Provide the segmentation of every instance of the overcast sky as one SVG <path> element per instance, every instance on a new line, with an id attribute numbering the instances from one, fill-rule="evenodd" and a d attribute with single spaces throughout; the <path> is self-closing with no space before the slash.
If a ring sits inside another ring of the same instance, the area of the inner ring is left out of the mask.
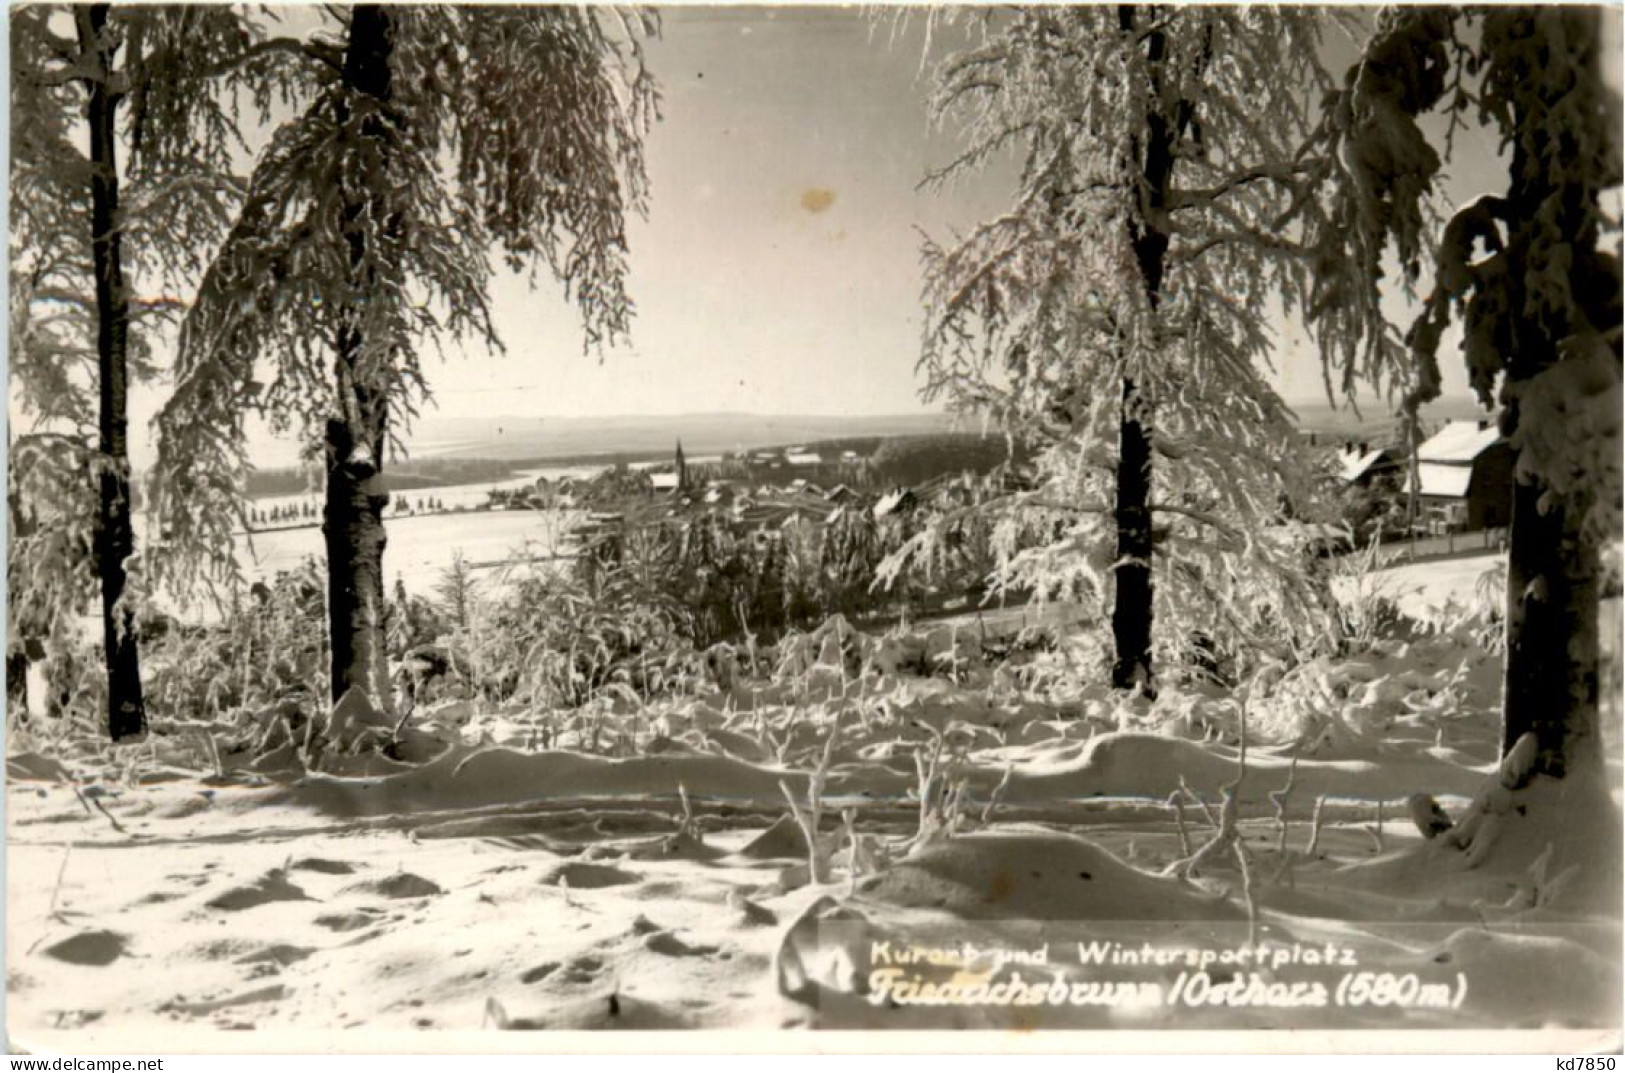
<path id="1" fill-rule="evenodd" d="M 436 382 L 440 413 L 461 416 L 497 411 L 573 415 L 729 410 L 788 413 L 894 413 L 923 411 L 914 370 L 920 340 L 921 230 L 941 239 L 950 227 L 967 228 L 1007 207 L 1015 181 L 1012 167 L 997 168 L 945 191 L 917 189 L 922 177 L 959 148 L 950 134 L 931 131 L 926 106 L 934 60 L 956 44 L 951 31 L 938 31 L 927 59 L 921 18 L 897 31 L 850 8 L 678 8 L 665 10 L 663 36 L 649 51 L 665 97 L 663 116 L 647 143 L 653 198 L 649 220 L 631 228 L 633 297 L 639 305 L 632 346 L 598 360 L 583 355 L 575 317 L 551 292 L 533 293 L 511 279 L 497 284 L 507 358 L 479 354 Z M 1289 398 L 1324 400 L 1319 359 L 1284 322 L 1277 384 Z M 1446 386 L 1465 390 L 1465 374 L 1448 378 Z"/>
<path id="2" fill-rule="evenodd" d="M 995 169 L 946 193 L 919 191 L 920 178 L 955 151 L 951 136 L 930 131 L 925 103 L 932 64 L 955 41 L 939 34 L 927 58 L 920 18 L 900 31 L 850 8 L 681 8 L 664 8 L 664 33 L 648 52 L 664 96 L 663 116 L 646 143 L 652 192 L 651 217 L 631 226 L 631 290 L 638 307 L 632 346 L 606 352 L 602 361 L 583 354 L 577 318 L 553 287 L 534 291 L 507 275 L 494 284 L 498 325 L 509 353 L 470 349 L 429 370 L 440 414 L 449 416 L 643 414 L 718 411 L 881 414 L 922 411 L 914 369 L 920 334 L 920 230 L 937 237 L 998 212 L 1011 196 L 1011 169 Z M 1283 323 L 1276 382 L 1288 400 L 1324 400 L 1318 356 Z M 1504 171 L 1483 151 L 1467 158 L 1468 176 L 1457 175 L 1450 188 L 1472 194 L 1505 182 Z M 164 388 L 144 390 L 133 402 L 134 425 L 145 426 Z M 1461 394 L 1466 383 L 1460 364 L 1445 354 L 1446 391 Z M 145 430 L 134 429 L 138 458 Z"/>
<path id="3" fill-rule="evenodd" d="M 916 28 L 892 44 L 888 30 L 849 9 L 668 9 L 661 38 L 649 51 L 664 97 L 663 116 L 646 144 L 653 198 L 649 220 L 631 227 L 631 290 L 638 307 L 632 347 L 607 354 L 602 364 L 582 354 L 577 320 L 551 293 L 532 295 L 510 280 L 499 284 L 508 359 L 476 360 L 456 385 L 438 392 L 443 413 L 487 412 L 491 404 L 562 415 L 732 410 L 793 413 L 889 413 L 921 410 L 913 369 L 920 332 L 919 227 L 940 234 L 949 221 L 967 225 L 996 210 L 1009 184 L 999 175 L 943 198 L 915 192 L 930 162 L 944 159 L 952 142 L 929 136 L 921 69 L 923 36 Z"/>

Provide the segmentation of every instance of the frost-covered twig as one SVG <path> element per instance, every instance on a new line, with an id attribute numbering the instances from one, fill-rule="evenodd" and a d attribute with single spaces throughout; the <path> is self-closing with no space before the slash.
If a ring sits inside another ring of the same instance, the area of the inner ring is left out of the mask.
<path id="1" fill-rule="evenodd" d="M 1197 875 L 1206 863 L 1230 849 L 1239 854 L 1244 853 L 1237 830 L 1240 789 L 1247 773 L 1246 764 L 1247 730 L 1246 705 L 1244 701 L 1240 707 L 1239 725 L 1240 729 L 1240 745 L 1237 758 L 1237 772 L 1235 778 L 1222 788 L 1222 801 L 1216 824 L 1217 829 L 1210 839 L 1193 854 L 1169 865 L 1164 874 L 1177 875 L 1188 880 Z"/>
<path id="2" fill-rule="evenodd" d="M 1517 911 L 1550 907 L 1580 872 L 1580 865 L 1572 864 L 1554 876 L 1547 876 L 1555 848 L 1554 843 L 1548 842 L 1545 848 L 1530 865 L 1527 870 L 1531 880 L 1527 886 L 1520 884 L 1517 890 L 1502 908 Z"/>
<path id="3" fill-rule="evenodd" d="M 678 790 L 682 812 L 678 835 L 692 837 L 696 842 L 704 840 L 693 812 L 691 800 L 686 791 L 686 787 L 680 780 Z"/>
<path id="4" fill-rule="evenodd" d="M 860 849 L 855 828 L 855 809 L 848 808 L 842 811 L 843 834 L 848 848 L 848 898 L 855 897 L 857 890 L 857 884 L 860 877 Z"/>
<path id="5" fill-rule="evenodd" d="M 1247 913 L 1248 929 L 1248 947 L 1256 946 L 1257 913 L 1253 890 L 1252 876 L 1247 853 L 1239 841 L 1232 842 L 1231 849 L 1241 872 L 1243 891 L 1243 897 Z"/>
<path id="6" fill-rule="evenodd" d="M 1177 832 L 1179 837 L 1181 858 L 1187 858 L 1192 854 L 1192 849 L 1184 815 L 1183 800 L 1186 792 L 1180 788 L 1169 795 L 1167 802 L 1174 810 Z"/>
<path id="7" fill-rule="evenodd" d="M 67 917 L 59 911 L 58 905 L 72 848 L 72 843 L 64 843 L 64 854 L 53 886 L 46 919 L 63 924 L 69 923 Z M 25 953 L 30 954 L 48 937 L 48 932 L 38 937 Z"/>
<path id="8" fill-rule="evenodd" d="M 210 730 L 205 730 L 200 732 L 207 749 L 214 775 L 223 778 L 225 774 L 222 758 L 214 732 Z"/>
<path id="9" fill-rule="evenodd" d="M 1380 798 L 1375 801 L 1375 818 L 1373 824 L 1366 825 L 1364 829 L 1371 836 L 1374 846 L 1374 853 L 1381 854 L 1384 850 L 1383 826 L 1384 822 L 1383 803 Z"/>
<path id="10" fill-rule="evenodd" d="M 911 843 L 912 848 L 919 849 L 943 837 L 951 837 L 958 825 L 959 814 L 964 802 L 966 781 L 951 782 L 955 766 L 952 759 L 944 761 L 943 757 L 946 747 L 946 731 L 927 726 L 934 736 L 931 748 L 927 752 L 916 751 L 914 755 L 920 804 L 919 827 Z"/>
<path id="11" fill-rule="evenodd" d="M 72 848 L 72 843 L 64 843 L 64 854 L 53 887 L 47 916 L 53 919 L 57 918 L 59 900 Z"/>
<path id="12" fill-rule="evenodd" d="M 994 812 L 1010 782 L 1013 770 L 1013 764 L 1007 763 L 1002 778 L 992 792 L 983 810 L 981 817 L 981 823 L 985 826 L 990 824 Z"/>
<path id="13" fill-rule="evenodd" d="M 87 812 L 91 813 L 91 805 L 105 817 L 112 826 L 115 831 L 121 834 L 129 834 L 101 803 L 98 797 L 86 797 L 75 784 L 72 788 Z"/>
<path id="14" fill-rule="evenodd" d="M 1179 781 L 1180 792 L 1187 798 L 1195 802 L 1203 813 L 1205 818 L 1210 826 L 1217 829 L 1219 825 L 1219 821 L 1205 800 L 1191 790 L 1183 775 L 1181 775 Z"/>
<path id="15" fill-rule="evenodd" d="M 1290 795 L 1294 787 L 1297 761 L 1295 756 L 1291 762 L 1288 779 L 1285 785 L 1279 790 L 1269 792 L 1268 796 L 1274 808 L 1278 835 L 1277 850 L 1279 855 L 1284 858 L 1288 851 L 1287 846 L 1288 826 L 1286 816 L 1286 810 Z"/>
<path id="16" fill-rule="evenodd" d="M 1304 857 L 1312 857 L 1316 851 L 1322 827 L 1323 813 L 1327 798 L 1325 793 L 1317 796 L 1315 807 L 1312 814 L 1310 835 L 1303 852 Z"/>
<path id="17" fill-rule="evenodd" d="M 840 730 L 840 721 L 838 716 L 820 756 L 819 763 L 809 777 L 807 792 L 807 812 L 803 811 L 786 783 L 781 779 L 778 784 L 791 809 L 794 820 L 802 830 L 808 846 L 810 879 L 815 885 L 828 882 L 830 862 L 819 846 L 818 833 L 822 810 L 822 795 L 836 740 Z"/>
<path id="18" fill-rule="evenodd" d="M 809 783 L 809 792 L 811 817 L 804 813 L 787 785 L 782 779 L 778 784 L 791 810 L 793 819 L 803 833 L 808 846 L 810 881 L 815 884 L 821 884 L 828 881 L 827 863 L 819 849 L 817 827 L 820 811 L 817 795 Z"/>

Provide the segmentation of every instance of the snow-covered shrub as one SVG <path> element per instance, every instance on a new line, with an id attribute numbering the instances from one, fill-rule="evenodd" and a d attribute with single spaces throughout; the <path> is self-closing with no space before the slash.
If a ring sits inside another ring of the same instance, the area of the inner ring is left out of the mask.
<path id="1" fill-rule="evenodd" d="M 1384 590 L 1381 575 L 1381 545 L 1373 541 L 1360 551 L 1332 560 L 1330 567 L 1330 585 L 1335 595 L 1334 614 L 1329 639 L 1329 650 L 1339 655 L 1369 650 L 1379 640 L 1415 636 L 1419 626 L 1405 615 L 1394 598 Z"/>
<path id="2" fill-rule="evenodd" d="M 522 702 L 540 708 L 576 708 L 609 691 L 645 698 L 688 687 L 703 679 L 703 657 L 694 651 L 683 633 L 684 611 L 677 603 L 643 587 L 633 572 L 612 567 L 602 572 L 593 584 L 543 568 L 533 567 L 514 571 L 483 610 L 481 662 L 498 678 L 498 700 Z"/>
<path id="3" fill-rule="evenodd" d="M 1471 598 L 1465 603 L 1450 602 L 1440 613 L 1435 624 L 1439 633 L 1496 654 L 1505 652 L 1507 565 L 1506 560 L 1499 560 L 1478 578 Z"/>
<path id="4" fill-rule="evenodd" d="M 1352 744 L 1374 744 L 1398 708 L 1388 709 L 1404 692 L 1392 697 L 1380 691 L 1372 694 L 1367 688 L 1375 673 L 1365 664 L 1322 656 L 1287 670 L 1266 689 L 1256 683 L 1249 701 L 1249 734 L 1260 744 L 1296 744 L 1309 754 Z"/>
<path id="5" fill-rule="evenodd" d="M 8 667 L 8 701 L 5 720 L 9 744 L 15 750 L 31 751 L 59 758 L 67 741 L 89 741 L 106 735 L 101 726 L 105 709 L 106 681 L 101 666 L 101 644 L 70 635 L 53 639 L 35 652 L 36 659 L 29 661 L 43 671 L 25 684 L 26 668 L 20 661 Z M 23 693 L 41 687 L 45 696 L 29 696 L 25 705 Z M 17 673 L 19 680 L 9 680 Z"/>
<path id="6" fill-rule="evenodd" d="M 275 703 L 292 701 L 315 712 L 328 706 L 325 580 L 313 559 L 292 570 L 280 572 L 268 582 L 258 582 L 225 605 L 220 623 L 206 626 L 172 627 L 145 643 L 147 697 L 154 719 L 205 720 L 228 718 Z"/>

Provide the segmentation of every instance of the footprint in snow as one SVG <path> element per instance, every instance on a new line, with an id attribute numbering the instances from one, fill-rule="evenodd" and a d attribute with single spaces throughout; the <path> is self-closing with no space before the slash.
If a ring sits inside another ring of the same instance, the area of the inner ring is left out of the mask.
<path id="1" fill-rule="evenodd" d="M 168 804 L 157 809 L 153 814 L 157 819 L 183 819 L 210 810 L 213 806 L 212 798 L 195 795 Z"/>
<path id="2" fill-rule="evenodd" d="M 354 866 L 343 861 L 312 857 L 301 859 L 292 863 L 291 869 L 308 871 L 322 874 L 339 875 L 353 874 L 355 870 Z"/>
<path id="3" fill-rule="evenodd" d="M 605 996 L 580 999 L 536 1017 L 511 1017 L 500 1002 L 494 998 L 488 999 L 483 1024 L 502 1030 L 677 1029 L 691 1027 L 690 1021 L 682 1015 L 657 1004 L 628 996 L 613 993 Z"/>
<path id="4" fill-rule="evenodd" d="M 97 1009 L 51 1010 L 54 1015 L 53 1027 L 59 1029 L 69 1029 L 80 1028 L 102 1020 L 105 1014 L 104 1010 Z"/>
<path id="5" fill-rule="evenodd" d="M 239 961 L 259 945 L 253 939 L 227 937 L 203 940 L 189 945 L 184 949 L 184 953 L 189 959 L 213 962 L 232 960 Z"/>
<path id="6" fill-rule="evenodd" d="M 290 883 L 282 869 L 273 869 L 248 884 L 230 889 L 204 903 L 210 908 L 232 911 L 241 911 L 271 902 L 313 900 L 299 886 Z"/>
<path id="7" fill-rule="evenodd" d="M 128 952 L 128 938 L 120 933 L 104 930 L 94 930 L 79 933 L 45 948 L 44 954 L 54 959 L 72 964 L 101 967 L 111 964 Z"/>
<path id="8" fill-rule="evenodd" d="M 232 1007 L 279 1000 L 285 997 L 289 990 L 286 986 L 278 984 L 219 999 L 195 1002 L 189 1002 L 179 998 L 173 999 L 157 1007 L 157 1013 L 177 1013 L 189 1016 L 203 1016 Z"/>
<path id="9" fill-rule="evenodd" d="M 297 946 L 290 944 L 280 943 L 265 946 L 236 959 L 237 964 L 271 963 L 281 967 L 291 965 L 307 958 L 315 952 L 314 948 Z"/>
<path id="10" fill-rule="evenodd" d="M 726 855 L 725 851 L 707 844 L 692 834 L 678 833 L 636 844 L 627 851 L 628 859 L 643 861 L 674 860 L 706 862 L 715 860 Z"/>
<path id="11" fill-rule="evenodd" d="M 639 875 L 611 866 L 584 861 L 569 861 L 547 872 L 540 881 L 546 885 L 558 885 L 561 881 L 572 890 L 596 889 L 631 884 L 639 881 Z"/>
<path id="12" fill-rule="evenodd" d="M 358 930 L 368 927 L 377 922 L 379 918 L 376 911 L 370 912 L 363 910 L 344 913 L 323 914 L 315 918 L 314 924 L 336 932 L 345 932 Z"/>
<path id="13" fill-rule="evenodd" d="M 363 881 L 347 886 L 340 891 L 341 895 L 363 894 L 391 899 L 406 899 L 432 896 L 444 893 L 443 889 L 431 881 L 412 873 L 400 872 L 384 878 Z"/>
<path id="14" fill-rule="evenodd" d="M 736 889 L 728 895 L 727 904 L 739 913 L 739 923 L 749 927 L 759 927 L 772 926 L 778 924 L 778 917 L 772 910 L 747 898 Z"/>
<path id="15" fill-rule="evenodd" d="M 669 931 L 657 931 L 645 937 L 644 946 L 653 952 L 672 957 L 701 957 L 716 954 L 720 948 L 714 945 L 691 945 L 684 942 Z"/>
<path id="16" fill-rule="evenodd" d="M 575 958 L 559 977 L 560 982 L 576 984 L 589 983 L 603 968 L 603 962 L 598 958 L 588 955 Z"/>

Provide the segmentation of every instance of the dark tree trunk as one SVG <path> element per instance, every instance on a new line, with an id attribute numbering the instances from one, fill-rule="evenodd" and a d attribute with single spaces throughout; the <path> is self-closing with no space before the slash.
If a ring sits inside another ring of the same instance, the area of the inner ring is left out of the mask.
<path id="1" fill-rule="evenodd" d="M 79 42 L 93 69 L 86 115 L 90 142 L 92 251 L 97 312 L 97 345 L 99 388 L 99 507 L 94 543 L 100 581 L 108 696 L 108 731 L 113 742 L 143 740 L 147 727 L 139 668 L 134 611 L 123 602 L 127 583 L 126 562 L 134 551 L 127 440 L 127 353 L 129 318 L 119 227 L 116 113 L 121 97 L 112 85 L 114 45 L 105 38 L 111 5 L 97 4 L 76 12 Z"/>
<path id="2" fill-rule="evenodd" d="M 1152 451 L 1153 405 L 1130 371 L 1124 378 L 1114 518 L 1118 536 L 1113 625 L 1115 656 L 1112 679 L 1115 689 L 1137 688 L 1148 697 L 1156 695 L 1151 654 L 1154 592 L 1152 569 L 1153 543 L 1151 509 L 1154 472 Z M 1169 114 L 1163 101 L 1161 66 L 1166 59 L 1167 41 L 1160 29 L 1146 34 L 1147 57 L 1151 70 L 1153 107 L 1145 115 L 1140 213 L 1130 222 L 1130 237 L 1151 312 L 1159 307 L 1170 237 L 1164 217 L 1170 194 L 1176 144 L 1192 120 L 1193 104 L 1178 100 Z M 1136 33 L 1137 12 L 1133 4 L 1119 7 L 1119 23 L 1124 33 Z"/>
<path id="3" fill-rule="evenodd" d="M 358 451 L 349 422 L 330 420 L 326 440 L 327 479 L 323 531 L 328 561 L 331 693 L 335 703 L 352 687 L 368 695 L 382 709 L 389 709 L 391 701 L 384 632 L 386 609 L 383 554 L 387 541 L 382 515 L 389 498 L 377 467 L 365 462 L 365 451 Z"/>
<path id="4" fill-rule="evenodd" d="M 1598 683 L 1600 592 L 1599 551 L 1580 529 L 1579 508 L 1537 483 L 1515 484 L 1509 539 L 1502 743 L 1503 754 L 1526 733 L 1533 733 L 1539 746 L 1532 772 L 1558 778 L 1583 770 L 1601 772 L 1603 754 L 1599 736 Z M 1559 362 L 1559 343 L 1576 327 L 1549 316 L 1543 321 L 1519 312 L 1539 304 L 1528 300 L 1521 281 L 1538 278 L 1552 254 L 1533 247 L 1530 236 L 1539 213 L 1558 212 L 1557 228 L 1574 250 L 1568 283 L 1589 323 L 1603 327 L 1619 324 L 1618 276 L 1604 265 L 1593 263 L 1598 240 L 1595 227 L 1587 224 L 1586 202 L 1591 195 L 1576 181 L 1560 184 L 1535 160 L 1542 139 L 1558 135 L 1538 128 L 1524 131 L 1514 144 L 1508 195 L 1511 223 L 1507 274 L 1514 284 L 1502 430 L 1513 434 L 1520 423 L 1519 388 Z M 1577 29 L 1577 40 L 1597 40 L 1595 26 Z M 1561 17 L 1592 21 L 1595 13 L 1575 11 Z M 1514 115 L 1516 127 L 1538 121 Z"/>
<path id="5" fill-rule="evenodd" d="M 1599 737 L 1598 702 L 1599 612 L 1598 555 L 1560 506 L 1541 513 L 1537 505 L 1543 490 L 1523 483 L 1515 488 L 1508 563 L 1507 642 L 1502 740 L 1503 755 L 1525 733 L 1534 733 L 1539 747 L 1533 772 L 1559 778 L 1584 766 L 1600 771 L 1603 754 Z"/>
<path id="6" fill-rule="evenodd" d="M 335 384 L 339 414 L 328 421 L 325 446 L 327 476 L 323 526 L 329 573 L 330 685 L 335 703 L 352 687 L 368 695 L 381 710 L 392 710 L 385 635 L 387 608 L 382 556 L 387 542 L 383 518 L 389 499 L 382 472 L 386 445 L 387 403 L 384 392 L 366 380 L 378 372 L 360 369 L 363 344 L 363 310 L 351 309 L 336 345 Z M 349 89 L 388 102 L 391 94 L 392 27 L 388 10 L 373 4 L 354 8 L 342 77 Z M 370 212 L 367 189 L 349 190 L 345 213 L 352 267 L 363 302 L 374 284 L 366 268 L 367 248 L 361 224 Z M 361 124 L 361 136 L 384 140 L 375 117 Z"/>
<path id="7" fill-rule="evenodd" d="M 1112 624 L 1116 657 L 1113 669 L 1113 686 L 1120 689 L 1138 688 L 1150 695 L 1153 691 L 1151 652 L 1153 616 L 1152 531 L 1150 505 L 1152 466 L 1149 414 L 1133 379 L 1124 379 L 1114 517 L 1117 530 L 1115 593 Z"/>

